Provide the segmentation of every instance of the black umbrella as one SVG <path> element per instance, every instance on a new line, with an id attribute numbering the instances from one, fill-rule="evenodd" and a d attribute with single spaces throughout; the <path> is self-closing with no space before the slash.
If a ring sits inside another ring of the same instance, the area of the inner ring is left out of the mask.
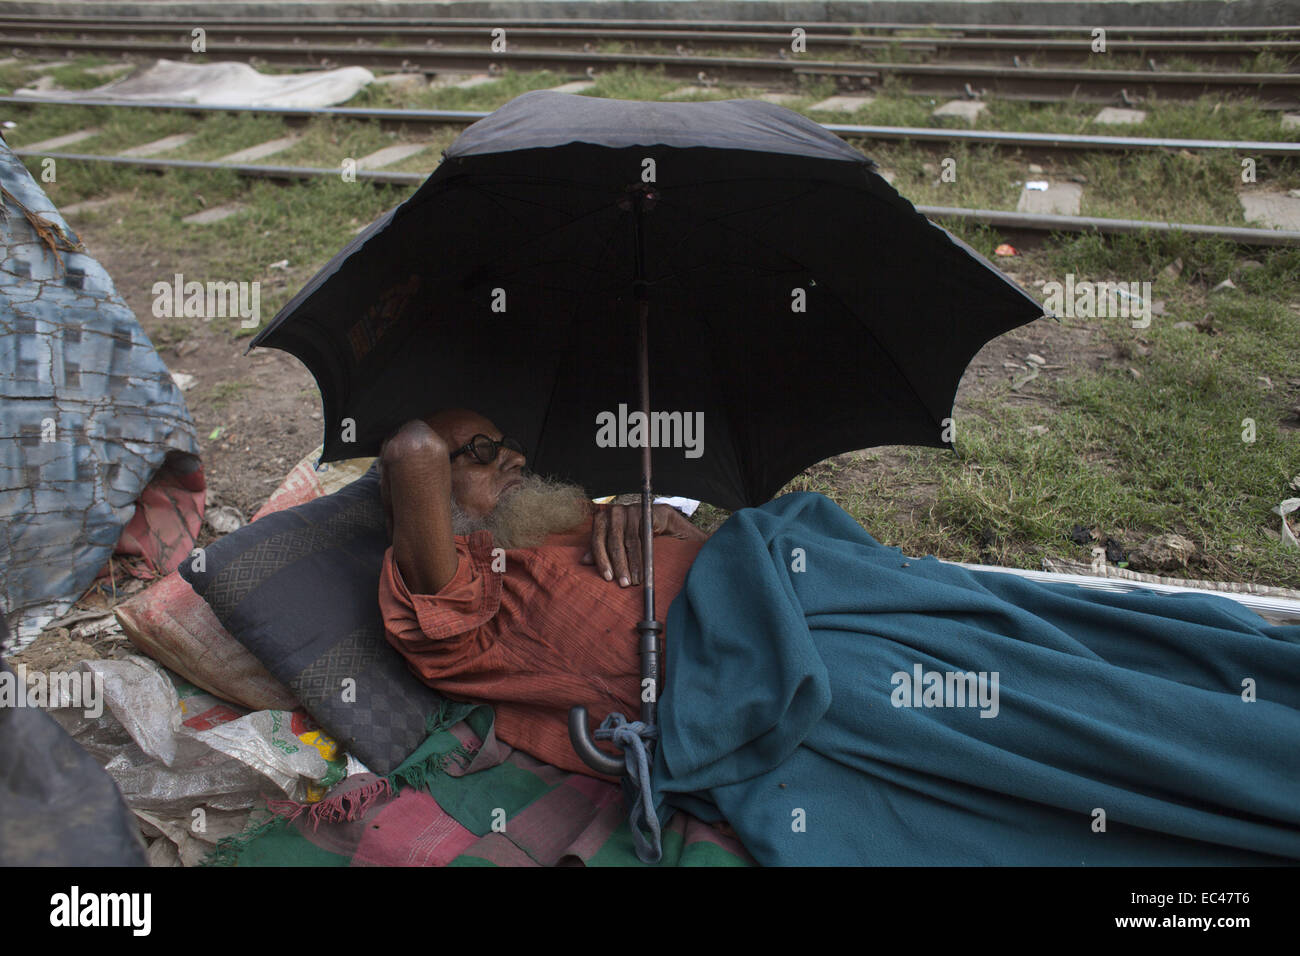
<path id="1" fill-rule="evenodd" d="M 533 470 L 576 481 L 595 494 L 619 492 L 640 475 L 645 528 L 651 501 L 651 447 L 659 486 L 731 509 L 763 503 L 804 468 L 835 453 L 887 444 L 950 446 L 949 418 L 959 380 L 972 357 L 992 338 L 1041 316 L 1044 309 L 969 247 L 916 212 L 857 151 L 800 114 L 763 102 L 660 103 L 619 101 L 539 91 L 522 95 L 464 131 L 415 195 L 356 237 L 250 343 L 284 349 L 304 361 L 321 387 L 326 428 L 323 461 L 378 453 L 382 439 L 403 422 L 443 406 L 473 406 L 526 444 Z M 651 538 L 645 536 L 645 620 L 639 623 L 645 674 L 658 683 Z M 616 775 L 623 765 L 594 747 L 583 713 L 570 720 L 576 750 L 597 770 Z M 641 717 L 654 724 L 654 685 Z"/>

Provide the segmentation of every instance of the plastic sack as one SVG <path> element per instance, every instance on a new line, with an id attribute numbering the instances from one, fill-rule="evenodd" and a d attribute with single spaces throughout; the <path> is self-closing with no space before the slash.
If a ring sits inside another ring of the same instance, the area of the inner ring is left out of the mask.
<path id="1" fill-rule="evenodd" d="M 101 763 L 150 837 L 165 837 L 172 847 L 149 846 L 154 865 L 194 864 L 222 837 L 241 830 L 249 813 L 267 795 L 306 802 L 318 801 L 329 786 L 346 776 L 348 764 L 332 739 L 320 731 L 305 713 L 273 710 L 246 712 L 181 680 L 146 658 L 132 657 L 120 660 L 85 660 L 79 666 L 94 675 L 103 711 L 95 716 L 79 708 L 61 707 L 49 711 L 64 729 Z"/>

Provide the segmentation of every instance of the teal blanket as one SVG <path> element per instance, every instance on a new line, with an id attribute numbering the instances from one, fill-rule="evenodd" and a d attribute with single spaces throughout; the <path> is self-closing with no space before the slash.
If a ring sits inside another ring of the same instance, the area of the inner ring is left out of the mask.
<path id="1" fill-rule="evenodd" d="M 800 492 L 736 514 L 705 544 L 667 618 L 666 675 L 652 788 L 661 815 L 678 806 L 711 821 L 725 817 L 760 864 L 977 865 L 1277 864 L 1300 860 L 1300 627 L 1276 627 L 1229 599 L 1212 595 L 1105 592 L 993 572 L 976 572 L 883 546 L 827 497 Z"/>

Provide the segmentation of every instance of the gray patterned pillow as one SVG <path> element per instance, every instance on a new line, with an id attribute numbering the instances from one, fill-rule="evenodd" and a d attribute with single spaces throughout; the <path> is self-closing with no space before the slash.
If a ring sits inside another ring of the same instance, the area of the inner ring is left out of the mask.
<path id="1" fill-rule="evenodd" d="M 426 739 L 426 719 L 437 712 L 443 698 L 412 674 L 400 654 L 387 643 L 378 603 L 378 583 L 383 556 L 388 544 L 380 499 L 377 467 L 334 493 L 282 511 L 271 513 L 215 542 L 181 566 L 180 573 L 207 602 L 223 625 L 279 679 L 291 688 L 311 716 L 347 750 L 378 774 L 389 774 Z"/>

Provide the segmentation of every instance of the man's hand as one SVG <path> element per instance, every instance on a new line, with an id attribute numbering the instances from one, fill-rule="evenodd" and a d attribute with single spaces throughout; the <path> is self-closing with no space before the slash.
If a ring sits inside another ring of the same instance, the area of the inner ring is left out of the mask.
<path id="1" fill-rule="evenodd" d="M 597 571 L 608 581 L 616 580 L 621 588 L 640 584 L 642 568 L 642 508 L 640 504 L 629 505 L 598 506 L 593 519 L 591 549 L 582 559 L 582 563 L 595 565 Z M 652 506 L 653 535 L 669 535 L 680 539 L 704 541 L 709 536 L 674 508 L 664 503 Z"/>

